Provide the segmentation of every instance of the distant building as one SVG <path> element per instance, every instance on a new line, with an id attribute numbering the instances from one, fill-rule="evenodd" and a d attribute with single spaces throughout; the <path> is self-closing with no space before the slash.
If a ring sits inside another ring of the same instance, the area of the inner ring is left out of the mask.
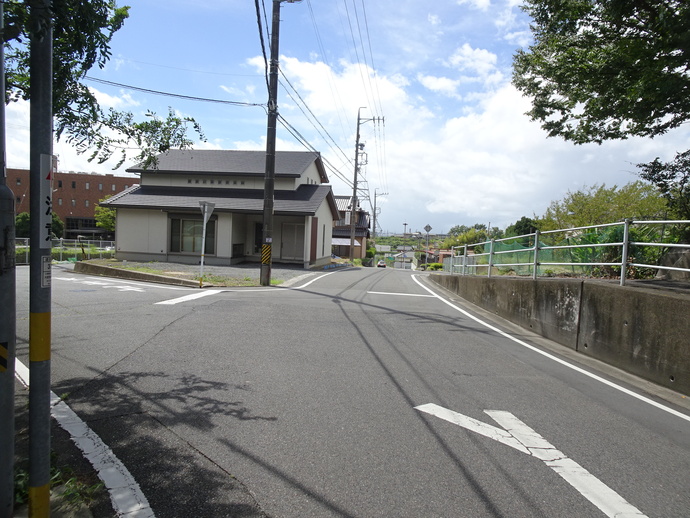
<path id="1" fill-rule="evenodd" d="M 135 177 L 116 176 L 112 174 L 83 173 L 69 172 L 55 172 L 53 180 L 53 194 L 52 199 L 53 211 L 65 224 L 64 238 L 75 239 L 80 235 L 90 239 L 112 239 L 112 235 L 103 229 L 96 226 L 94 215 L 95 208 L 99 201 L 110 195 L 114 195 L 130 187 L 139 183 L 139 179 Z M 16 215 L 25 212 L 30 213 L 30 171 L 25 169 L 11 169 L 7 168 L 7 185 L 13 192 L 15 196 L 15 209 Z"/>
<path id="2" fill-rule="evenodd" d="M 370 237 L 370 218 L 369 213 L 363 210 L 359 204 L 355 212 L 356 216 L 354 251 L 350 251 L 352 237 L 351 233 L 352 201 L 352 196 L 335 196 L 338 209 L 339 217 L 333 228 L 333 253 L 338 256 L 353 259 L 363 259 L 366 257 L 367 241 Z"/>

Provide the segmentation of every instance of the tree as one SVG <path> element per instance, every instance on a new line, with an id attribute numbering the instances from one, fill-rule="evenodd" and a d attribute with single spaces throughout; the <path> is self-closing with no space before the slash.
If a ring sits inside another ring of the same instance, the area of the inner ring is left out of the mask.
<path id="1" fill-rule="evenodd" d="M 28 45 L 32 29 L 39 35 L 51 21 L 53 25 L 53 107 L 57 139 L 63 136 L 81 153 L 90 149 L 95 150 L 90 157 L 102 163 L 116 153 L 120 154 L 120 161 L 115 167 L 119 167 L 127 157 L 127 148 L 136 145 L 140 153 L 134 158 L 146 167 L 155 165 L 155 156 L 173 147 L 188 147 L 192 143 L 186 136 L 187 127 L 190 123 L 203 141 L 203 134 L 194 119 L 175 116 L 171 108 L 168 118 L 160 119 L 150 112 L 146 115 L 152 120 L 136 123 L 131 113 L 111 110 L 107 113 L 103 112 L 91 91 L 82 81 L 93 66 L 104 67 L 110 57 L 110 43 L 114 34 L 120 29 L 129 15 L 129 7 L 117 7 L 115 0 L 64 0 L 52 3 L 52 10 L 40 15 L 42 22 L 35 28 L 31 23 L 32 0 L 5 0 L 6 25 L 3 36 L 6 47 L 6 102 L 21 99 L 30 100 L 30 53 Z"/>
<path id="2" fill-rule="evenodd" d="M 25 238 L 30 238 L 30 216 L 28 212 L 22 212 L 16 216 L 15 221 L 15 233 L 16 237 Z"/>
<path id="3" fill-rule="evenodd" d="M 30 238 L 30 214 L 27 212 L 22 212 L 15 217 L 15 233 L 16 237 L 25 238 Z M 64 224 L 57 214 L 53 211 L 52 215 L 51 232 L 57 238 L 61 238 L 64 233 Z"/>
<path id="4" fill-rule="evenodd" d="M 662 196 L 666 199 L 672 217 L 680 219 L 690 219 L 690 150 L 683 153 L 678 153 L 672 162 L 662 162 L 657 158 L 648 164 L 637 164 L 641 171 L 640 176 L 656 185 Z M 690 239 L 690 233 L 686 229 L 684 240 Z"/>
<path id="5" fill-rule="evenodd" d="M 653 185 L 638 180 L 621 187 L 615 186 L 608 188 L 604 185 L 596 185 L 573 192 L 568 192 L 563 200 L 552 202 L 542 217 L 537 220 L 537 227 L 542 231 L 596 225 L 616 222 L 628 218 L 649 219 L 662 218 L 667 210 L 667 202 Z"/>
<path id="6" fill-rule="evenodd" d="M 524 216 L 519 220 L 506 228 L 505 234 L 510 237 L 517 236 L 521 236 L 525 235 L 532 234 L 537 230 L 536 222 L 532 219 Z"/>
<path id="7" fill-rule="evenodd" d="M 525 95 L 531 99 L 533 108 L 528 113 L 532 120 L 539 121 L 550 136 L 559 136 L 577 143 L 600 142 L 610 139 L 623 139 L 629 136 L 656 136 L 690 120 L 690 4 L 685 0 L 526 0 L 524 10 L 533 18 L 532 31 L 535 43 L 527 49 L 518 51 L 514 59 L 513 84 Z"/>
<path id="8" fill-rule="evenodd" d="M 101 206 L 99 203 L 95 208 L 94 213 L 95 214 L 96 226 L 105 230 L 109 232 L 115 232 L 116 216 L 116 210 L 111 208 Z M 110 198 L 110 195 L 99 201 L 104 201 Z"/>

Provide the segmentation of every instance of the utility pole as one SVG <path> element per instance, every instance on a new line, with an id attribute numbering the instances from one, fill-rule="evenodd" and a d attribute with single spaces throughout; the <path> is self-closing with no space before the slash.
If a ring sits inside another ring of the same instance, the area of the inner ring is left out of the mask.
<path id="1" fill-rule="evenodd" d="M 53 38 L 51 0 L 39 0 L 31 4 L 30 21 L 33 30 L 30 41 L 30 188 L 31 192 L 30 215 L 30 281 L 29 352 L 30 368 L 29 421 L 29 518 L 50 517 L 50 388 L 51 360 L 51 325 L 52 179 L 54 164 L 52 152 L 53 134 L 52 70 L 53 48 Z"/>
<path id="2" fill-rule="evenodd" d="M 378 214 L 377 209 L 377 201 L 376 201 L 378 196 L 385 196 L 389 194 L 387 193 L 383 193 L 377 194 L 377 189 L 375 189 L 374 202 L 373 228 L 373 231 L 374 241 L 376 237 L 377 219 Z"/>
<path id="3" fill-rule="evenodd" d="M 6 168 L 5 101 L 0 102 L 0 437 L 5 438 L 0 440 L 0 518 L 10 518 L 13 514 L 14 492 L 14 453 L 15 417 L 14 412 L 15 382 L 14 378 L 16 349 L 16 280 L 15 257 L 15 216 L 14 195 L 7 185 Z M 0 92 L 5 93 L 4 52 L 4 45 L 0 45 Z M 0 1 L 0 33 L 4 27 L 3 3 Z"/>
<path id="4" fill-rule="evenodd" d="M 354 261 L 356 223 L 357 221 L 357 209 L 358 205 L 357 198 L 358 175 L 359 169 L 359 155 L 364 148 L 364 144 L 360 144 L 360 127 L 363 123 L 372 121 L 377 122 L 383 122 L 384 118 L 377 117 L 366 119 L 361 119 L 361 110 L 366 108 L 361 106 L 358 110 L 356 137 L 355 156 L 354 172 L 353 189 L 352 204 L 351 208 L 350 251 L 351 260 Z"/>
<path id="5" fill-rule="evenodd" d="M 260 282 L 261 286 L 269 286 L 271 281 L 271 271 L 273 228 L 275 170 L 276 131 L 278 112 L 277 96 L 278 92 L 279 52 L 280 4 L 284 1 L 292 4 L 301 0 L 273 0 L 271 41 L 270 48 L 269 89 L 267 133 L 263 219 Z"/>

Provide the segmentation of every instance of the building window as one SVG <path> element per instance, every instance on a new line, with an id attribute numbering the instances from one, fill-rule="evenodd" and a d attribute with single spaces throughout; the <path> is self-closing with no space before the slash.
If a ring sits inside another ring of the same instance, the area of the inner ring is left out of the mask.
<path id="1" fill-rule="evenodd" d="M 176 253 L 200 253 L 202 244 L 203 221 L 201 218 L 195 219 L 171 218 L 170 251 Z M 205 254 L 215 255 L 215 235 L 216 219 L 211 219 L 207 223 L 206 230 Z"/>
<path id="2" fill-rule="evenodd" d="M 62 180 L 58 180 L 58 188 L 62 188 L 63 184 L 62 186 Z"/>
<path id="3" fill-rule="evenodd" d="M 114 184 L 110 187 L 112 187 L 111 189 L 112 191 L 116 191 L 116 187 Z"/>
<path id="4" fill-rule="evenodd" d="M 76 207 L 76 200 L 72 199 L 71 202 L 72 206 L 75 207 Z"/>
<path id="5" fill-rule="evenodd" d="M 20 198 L 22 197 L 16 197 L 16 203 L 19 204 L 20 204 L 22 199 Z"/>
<path id="6" fill-rule="evenodd" d="M 76 188 L 76 181 L 72 181 L 71 184 L 72 188 Z"/>
<path id="7" fill-rule="evenodd" d="M 89 190 L 90 186 L 90 184 L 91 183 L 87 182 L 85 184 L 85 189 L 88 190 Z"/>
<path id="8" fill-rule="evenodd" d="M 88 207 L 89 207 L 89 200 L 85 200 L 85 206 Z"/>
<path id="9" fill-rule="evenodd" d="M 62 198 L 58 198 L 58 205 L 61 206 L 62 206 L 63 202 Z"/>
<path id="10" fill-rule="evenodd" d="M 100 183 L 98 185 L 98 190 L 101 191 L 103 190 L 103 185 L 104 184 Z"/>
<path id="11" fill-rule="evenodd" d="M 17 185 L 21 185 L 21 178 L 17 177 L 16 179 L 16 183 Z"/>

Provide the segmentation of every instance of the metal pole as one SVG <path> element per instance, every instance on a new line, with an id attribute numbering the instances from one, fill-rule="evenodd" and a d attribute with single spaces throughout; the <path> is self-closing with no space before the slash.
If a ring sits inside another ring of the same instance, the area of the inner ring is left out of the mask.
<path id="1" fill-rule="evenodd" d="M 464 246 L 464 251 L 462 269 L 462 275 L 467 275 L 467 262 L 468 246 L 466 243 Z"/>
<path id="2" fill-rule="evenodd" d="M 488 278 L 492 278 L 493 255 L 494 247 L 494 239 L 491 239 L 490 244 L 489 258 L 488 269 Z"/>
<path id="3" fill-rule="evenodd" d="M 271 280 L 271 270 L 273 227 L 275 164 L 276 131 L 278 111 L 277 99 L 278 91 L 279 48 L 280 8 L 281 0 L 273 0 L 271 45 L 270 51 L 269 88 L 268 113 L 266 156 L 263 219 L 263 237 L 261 255 L 260 285 L 269 287 Z"/>
<path id="4" fill-rule="evenodd" d="M 536 230 L 534 235 L 535 237 L 534 249 L 533 268 L 533 280 L 536 280 L 538 276 L 538 269 L 539 263 L 538 259 L 539 247 L 539 241 L 540 231 Z"/>
<path id="5" fill-rule="evenodd" d="M 202 243 L 201 247 L 200 268 L 200 276 L 199 287 L 202 288 L 203 286 L 203 281 L 204 263 L 205 255 L 206 235 L 207 223 L 210 218 L 213 211 L 215 207 L 215 203 L 203 201 L 199 202 L 202 215 L 203 219 L 202 230 Z"/>
<path id="6" fill-rule="evenodd" d="M 52 110 L 52 42 L 53 38 L 51 4 L 50 0 L 42 0 L 32 4 L 30 22 L 35 32 L 31 34 L 30 49 L 30 159 L 31 221 L 29 350 L 30 372 L 29 413 L 29 518 L 50 517 L 50 378 L 51 356 L 51 302 L 52 194 L 51 183 L 53 171 L 52 145 L 53 141 Z"/>
<path id="7" fill-rule="evenodd" d="M 14 378 L 16 347 L 16 286 L 15 249 L 15 214 L 14 195 L 7 185 L 6 172 L 5 99 L 0 102 L 0 437 L 5 438 L 0 440 L 0 518 L 10 518 L 13 514 L 14 492 L 14 452 L 15 416 L 14 412 L 15 382 Z M 4 96 L 5 88 L 4 61 L 4 45 L 0 45 L 0 90 Z M 4 26 L 3 2 L 0 2 L 0 33 Z"/>
<path id="8" fill-rule="evenodd" d="M 631 219 L 625 219 L 624 224 L 624 232 L 622 250 L 621 269 L 620 286 L 625 286 L 627 271 L 626 273 L 629 251 L 629 234 Z"/>

